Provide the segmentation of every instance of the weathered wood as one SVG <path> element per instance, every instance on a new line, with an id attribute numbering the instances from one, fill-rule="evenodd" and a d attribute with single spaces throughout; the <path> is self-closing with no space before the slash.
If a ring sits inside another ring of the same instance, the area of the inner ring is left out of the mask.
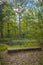
<path id="1" fill-rule="evenodd" d="M 41 49 L 41 47 L 30 47 L 26 48 L 9 48 L 7 49 L 10 54 L 10 52 L 14 52 L 25 51 L 37 51 L 35 50 L 40 51 Z"/>

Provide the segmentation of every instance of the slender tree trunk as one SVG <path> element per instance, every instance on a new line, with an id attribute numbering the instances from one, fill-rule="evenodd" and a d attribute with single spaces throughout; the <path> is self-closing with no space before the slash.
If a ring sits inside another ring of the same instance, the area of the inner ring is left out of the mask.
<path id="1" fill-rule="evenodd" d="M 20 13 L 19 15 L 19 38 L 21 38 L 21 26 L 20 17 Z"/>
<path id="2" fill-rule="evenodd" d="M 3 26 L 1 26 L 1 38 L 3 38 Z"/>
<path id="3" fill-rule="evenodd" d="M 1 38 L 3 38 L 3 22 L 0 18 L 0 28 Z"/>
<path id="4" fill-rule="evenodd" d="M 7 36 L 9 39 L 10 35 L 9 24 L 8 22 L 7 24 Z"/>
<path id="5" fill-rule="evenodd" d="M 1 4 L 0 9 L 0 30 L 1 38 L 3 38 L 3 21 L 2 18 L 3 20 L 2 8 L 3 8 Z"/>

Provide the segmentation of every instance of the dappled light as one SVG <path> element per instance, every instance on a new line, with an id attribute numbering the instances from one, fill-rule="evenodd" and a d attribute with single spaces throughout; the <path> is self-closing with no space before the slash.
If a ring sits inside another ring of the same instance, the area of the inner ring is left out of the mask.
<path id="1" fill-rule="evenodd" d="M 43 0 L 0 0 L 0 60 L 1 58 L 0 63 L 2 65 L 43 65 L 43 58 L 42 60 L 43 56 Z M 12 51 L 14 52 L 11 52 Z"/>

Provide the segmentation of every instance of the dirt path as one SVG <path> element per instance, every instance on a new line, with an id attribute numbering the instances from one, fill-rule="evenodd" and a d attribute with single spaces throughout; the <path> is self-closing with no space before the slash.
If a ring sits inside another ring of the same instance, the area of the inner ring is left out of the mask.
<path id="1" fill-rule="evenodd" d="M 0 55 L 3 57 L 1 58 L 0 59 L 1 62 L 0 65 L 43 65 L 43 61 L 42 63 L 43 59 L 43 52 L 41 51 L 36 51 L 38 50 L 34 51 L 30 50 L 32 51 L 24 51 L 18 52 L 8 53 L 7 50 L 5 51 L 0 51 Z"/>

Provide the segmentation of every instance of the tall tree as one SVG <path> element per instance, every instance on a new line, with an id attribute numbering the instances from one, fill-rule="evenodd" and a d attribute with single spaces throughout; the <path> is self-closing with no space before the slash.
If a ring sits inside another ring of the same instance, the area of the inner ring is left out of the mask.
<path id="1" fill-rule="evenodd" d="M 25 10 L 25 8 L 28 2 L 28 0 L 24 1 L 26 0 L 15 0 L 12 4 L 12 2 L 10 2 L 11 4 L 10 5 L 14 10 L 17 14 L 18 16 L 18 18 L 17 18 L 19 21 L 18 29 L 19 31 L 19 37 L 21 37 L 21 21 L 20 23 L 22 15 Z M 16 15 L 16 17 L 17 17 L 17 16 Z"/>
<path id="2" fill-rule="evenodd" d="M 11 25 L 10 27 L 11 22 L 10 24 L 11 20 L 13 24 L 15 24 L 15 12 L 14 12 L 7 2 L 7 1 L 1 3 L 4 3 L 2 4 L 1 7 L 0 13 L 1 11 L 0 15 L 0 19 L 1 23 L 0 21 L 1 25 L 0 28 L 1 26 L 1 37 L 3 37 L 4 30 L 3 26 L 8 26 L 4 28 L 6 28 L 7 35 L 6 33 L 7 38 L 8 37 L 10 37 L 10 31 Z M 5 24 L 7 25 L 4 25 Z M 14 26 L 15 26 L 16 25 L 14 25 Z M 13 22 L 14 22 L 14 23 L 13 23 Z"/>
<path id="3" fill-rule="evenodd" d="M 3 9 L 4 5 L 2 1 L 0 3 L 0 28 L 1 38 L 3 38 L 3 18 L 4 16 L 2 12 L 3 12 Z"/>
<path id="4" fill-rule="evenodd" d="M 38 27 L 39 31 L 38 35 L 37 39 L 38 37 L 38 42 L 41 44 L 43 44 L 43 1 L 42 0 L 38 0 L 37 4 L 36 5 L 36 6 L 38 10 L 37 14 L 38 18 Z"/>
<path id="5" fill-rule="evenodd" d="M 27 12 L 24 12 L 24 15 L 21 22 L 22 33 L 26 35 L 24 36 L 27 36 L 28 39 L 30 35 L 30 37 L 35 37 L 31 35 L 33 35 L 34 32 L 35 34 L 35 31 L 34 31 L 36 27 L 36 19 L 35 12 L 34 8 L 30 8 Z"/>

